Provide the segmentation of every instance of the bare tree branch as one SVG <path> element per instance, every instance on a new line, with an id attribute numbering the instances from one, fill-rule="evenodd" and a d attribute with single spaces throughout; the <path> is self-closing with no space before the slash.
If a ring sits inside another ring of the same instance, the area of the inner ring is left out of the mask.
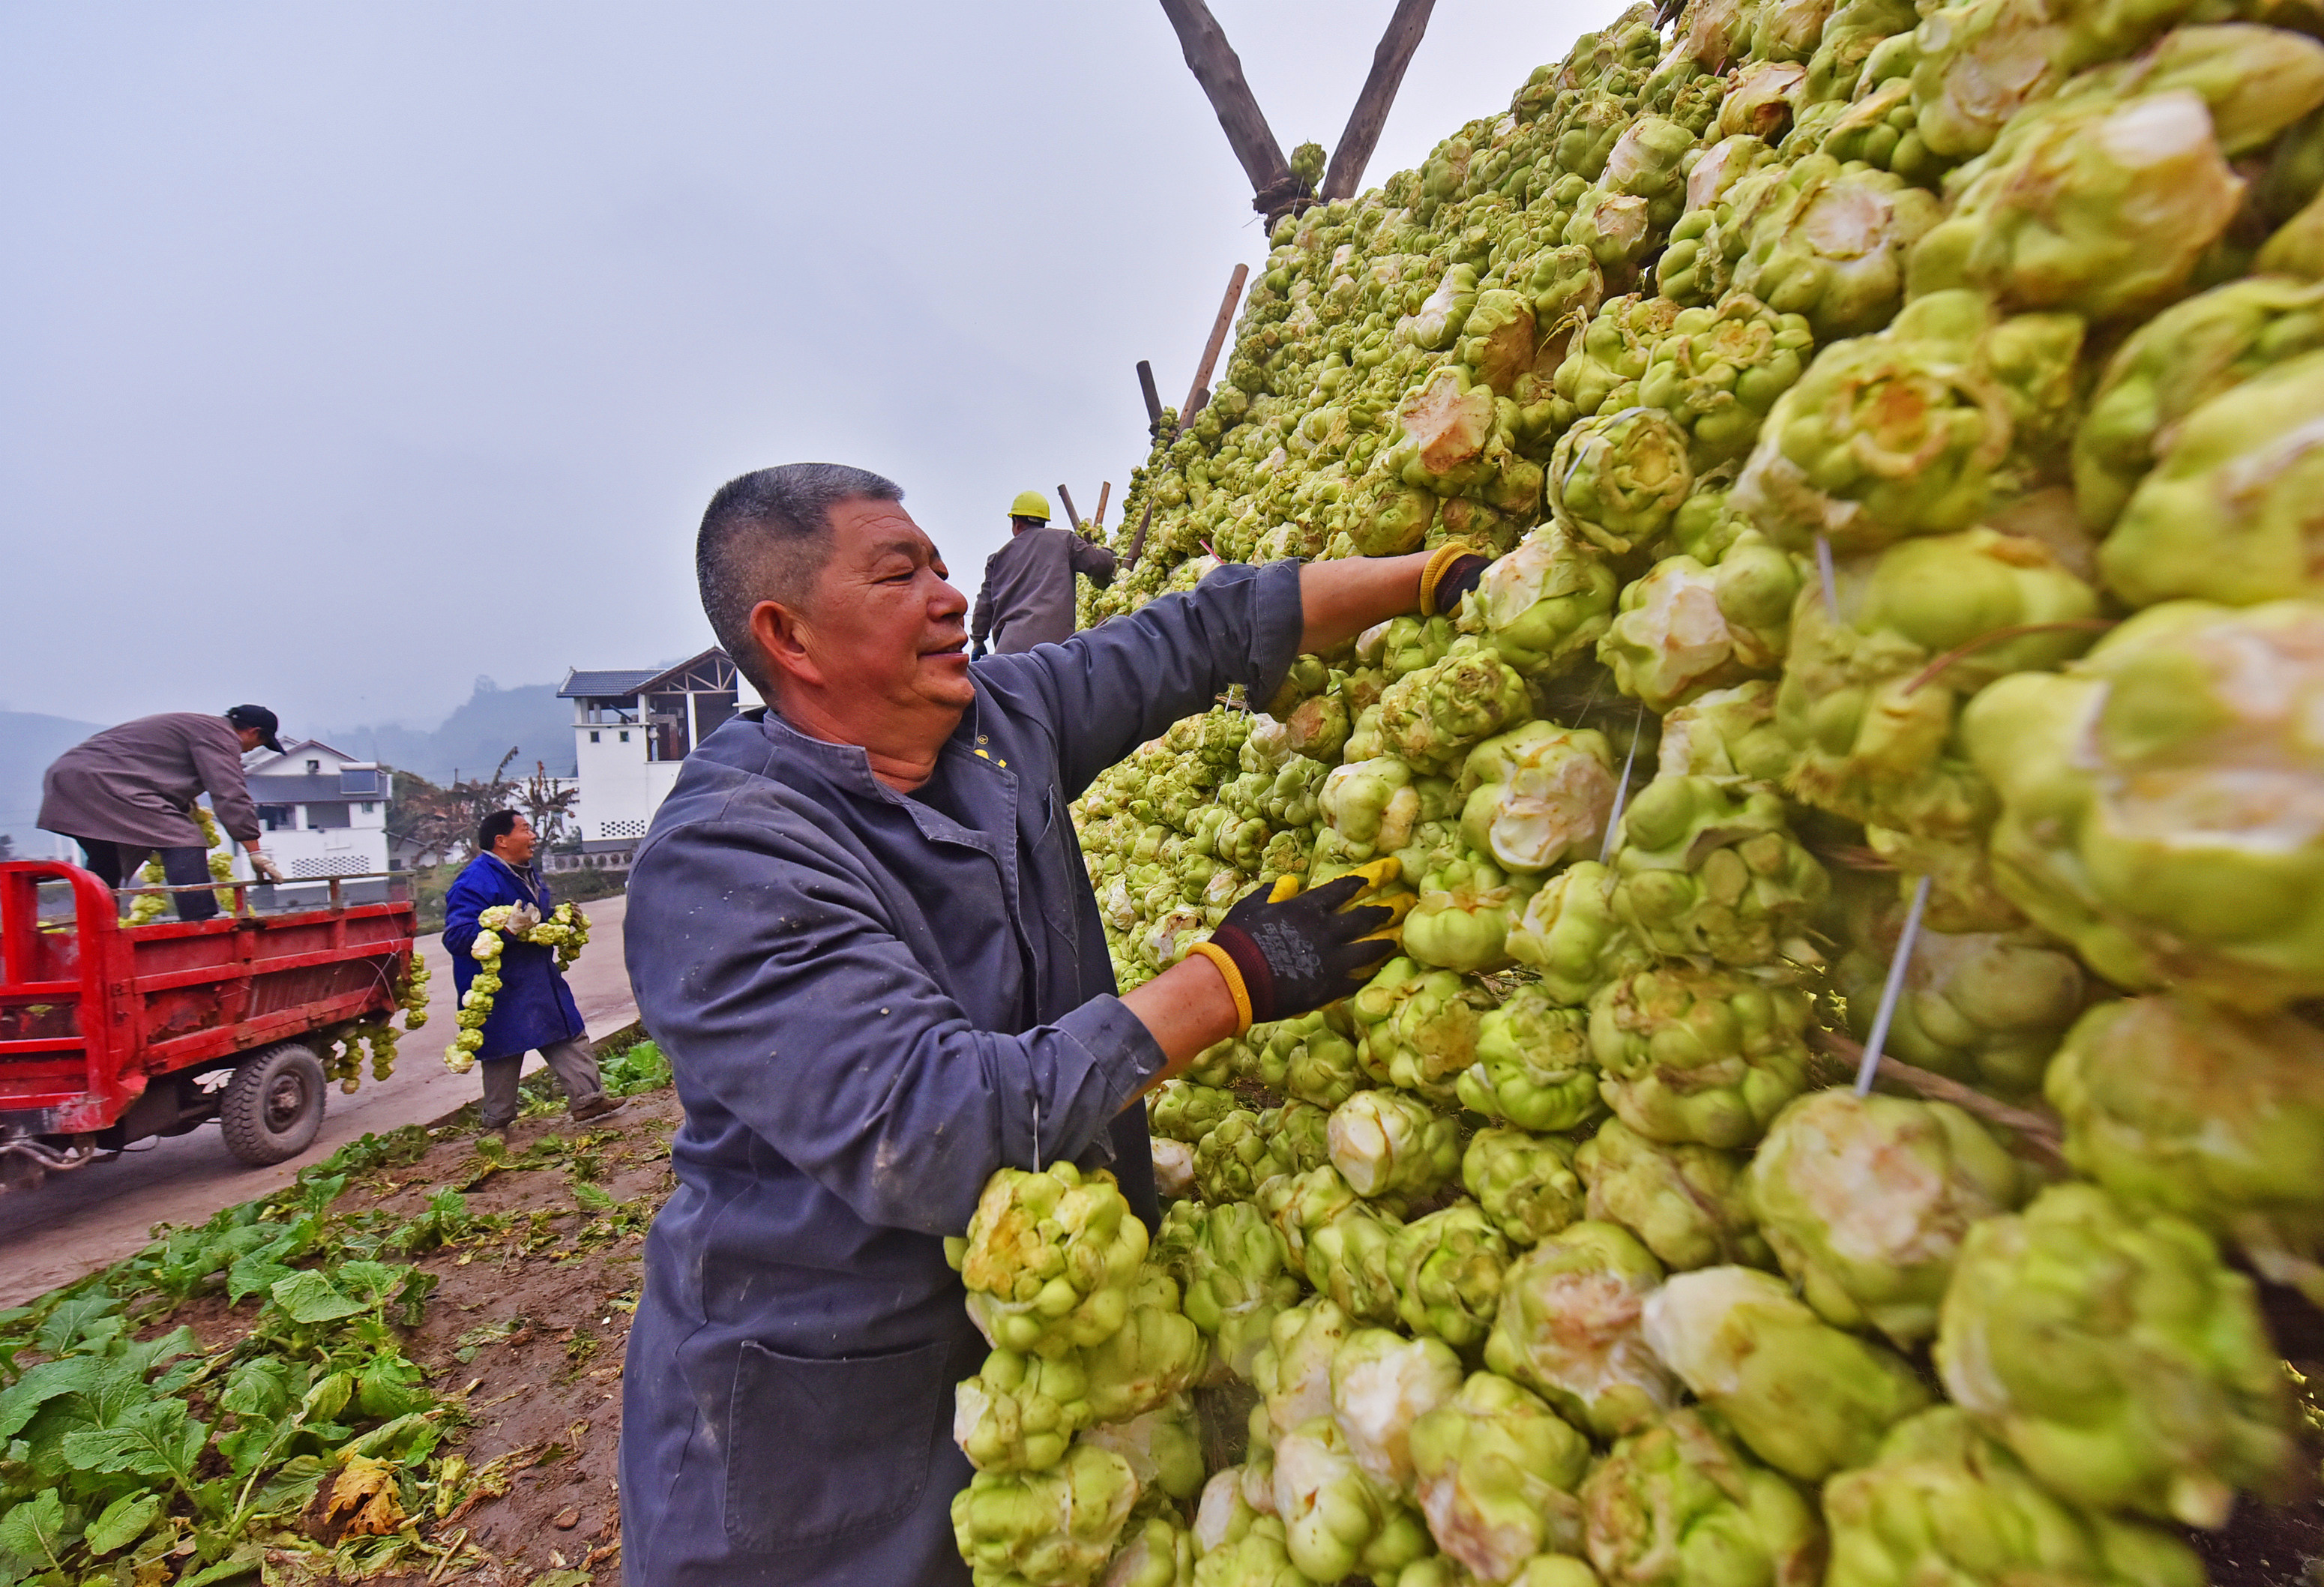
<path id="1" fill-rule="evenodd" d="M 546 771 L 545 763 L 537 760 L 535 771 L 523 781 L 517 792 L 518 802 L 544 846 L 562 838 L 564 828 L 580 791 L 576 782 L 559 786 L 563 780 L 551 778 Z"/>
<path id="2" fill-rule="evenodd" d="M 407 837 L 416 847 L 413 863 L 441 863 L 474 845 L 475 835 L 484 817 L 498 809 L 523 807 L 521 784 L 506 776 L 507 768 L 519 752 L 513 745 L 487 779 L 456 779 L 448 788 L 438 788 L 410 773 L 400 773 L 388 817 L 391 834 Z"/>

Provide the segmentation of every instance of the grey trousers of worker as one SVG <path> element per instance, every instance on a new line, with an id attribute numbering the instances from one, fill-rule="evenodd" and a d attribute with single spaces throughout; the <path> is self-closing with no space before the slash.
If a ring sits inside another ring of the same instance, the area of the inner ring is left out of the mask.
<path id="1" fill-rule="evenodd" d="M 578 1039 L 569 1039 L 538 1049 L 567 1094 L 568 1109 L 603 1094 L 598 1066 L 589 1044 Z M 488 1129 L 499 1129 L 515 1121 L 520 1108 L 519 1083 L 524 1055 L 483 1059 L 478 1064 L 484 1084 L 483 1125 Z"/>

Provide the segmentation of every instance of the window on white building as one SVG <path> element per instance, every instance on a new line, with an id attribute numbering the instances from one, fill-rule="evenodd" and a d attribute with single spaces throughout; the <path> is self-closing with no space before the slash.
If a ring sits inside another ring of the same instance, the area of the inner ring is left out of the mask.
<path id="1" fill-rule="evenodd" d="M 626 743 L 630 741 L 631 734 L 627 731 L 622 731 L 619 733 L 619 742 Z"/>
<path id="2" fill-rule="evenodd" d="M 593 730 L 589 734 L 589 743 L 595 743 L 601 742 L 601 732 Z"/>
<path id="3" fill-rule="evenodd" d="M 371 815 L 375 813 L 376 807 L 375 801 L 366 801 L 362 804 L 361 808 L 363 814 Z"/>
<path id="4" fill-rule="evenodd" d="M 312 776 L 320 774 L 320 762 L 318 759 L 308 759 L 305 763 L 305 770 L 307 774 Z"/>

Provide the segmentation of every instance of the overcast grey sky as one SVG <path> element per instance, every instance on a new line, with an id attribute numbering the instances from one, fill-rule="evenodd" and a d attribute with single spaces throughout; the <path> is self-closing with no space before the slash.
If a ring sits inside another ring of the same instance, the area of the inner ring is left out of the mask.
<path id="1" fill-rule="evenodd" d="M 105 721 L 255 699 L 277 706 L 289 731 L 372 720 L 437 721 L 486 672 L 508 685 L 657 660 L 708 642 L 689 574 L 692 529 L 716 484 L 752 466 L 815 457 L 890 474 L 971 595 L 1016 490 L 1068 483 L 1086 512 L 1103 477 L 1121 487 L 1146 445 L 1133 362 L 1151 358 L 1168 402 L 1181 398 L 1231 264 L 1265 252 L 1245 183 L 1155 1 L 783 4 L 10 4 L 0 8 L 0 707 Z M 1406 166 L 1618 8 L 1616 0 L 1440 0 L 1366 181 Z M 1282 145 L 1336 140 L 1394 0 L 1212 0 Z"/>

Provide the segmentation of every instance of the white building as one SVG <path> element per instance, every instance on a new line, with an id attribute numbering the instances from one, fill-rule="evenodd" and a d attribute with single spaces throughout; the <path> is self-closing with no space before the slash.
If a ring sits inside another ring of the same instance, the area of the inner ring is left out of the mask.
<path id="1" fill-rule="evenodd" d="M 704 737 L 739 711 L 762 703 L 722 649 L 714 647 L 686 661 L 661 670 L 569 670 L 558 696 L 575 700 L 576 765 L 581 789 L 578 811 L 583 853 L 621 864 L 646 831 L 650 819 L 675 782 L 680 762 Z"/>
<path id="2" fill-rule="evenodd" d="M 246 785 L 261 817 L 263 850 L 290 881 L 383 872 L 390 870 L 386 815 L 393 778 L 374 761 L 359 760 L 317 740 L 290 740 L 281 755 L 262 750 L 245 762 Z M 237 873 L 247 873 L 247 859 L 237 855 Z"/>

